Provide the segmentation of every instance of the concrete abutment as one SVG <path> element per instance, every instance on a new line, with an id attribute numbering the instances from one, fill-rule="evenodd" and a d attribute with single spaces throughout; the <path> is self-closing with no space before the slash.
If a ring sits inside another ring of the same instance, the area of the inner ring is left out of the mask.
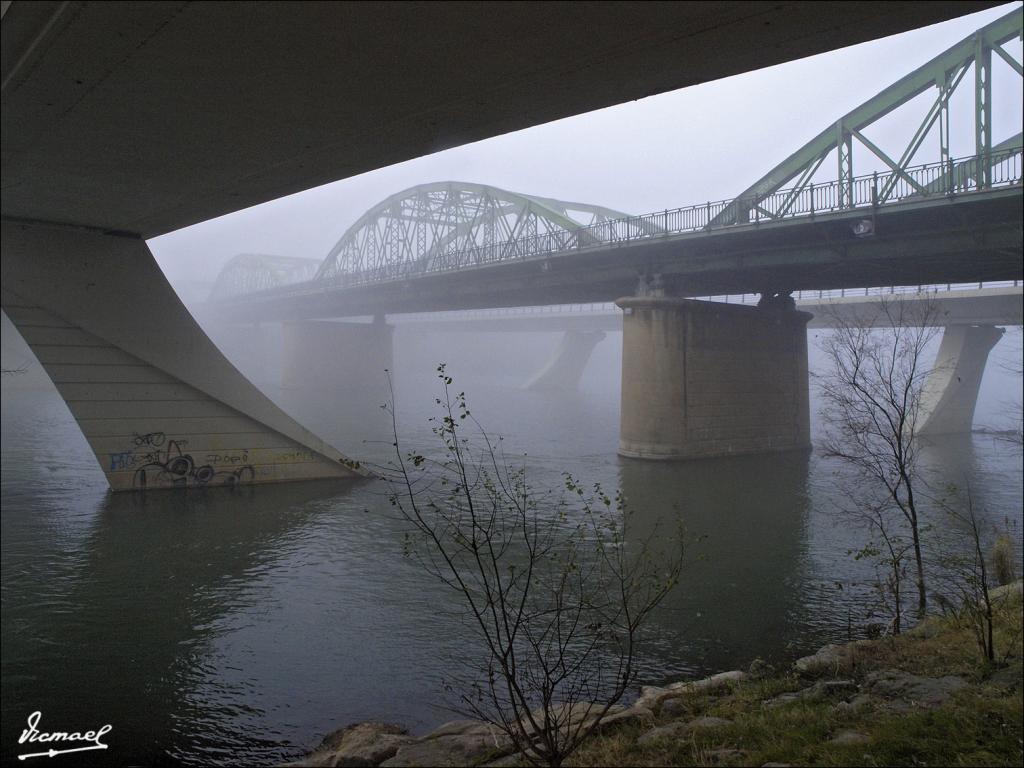
<path id="1" fill-rule="evenodd" d="M 366 475 L 363 469 L 286 414 L 231 365 L 193 319 L 166 280 L 143 240 L 58 225 L 5 222 L 2 227 L 2 306 L 55 385 L 88 442 L 113 491 L 252 484 L 328 478 L 352 479 Z"/>
<path id="2" fill-rule="evenodd" d="M 973 419 L 980 387 L 989 354 L 1004 334 L 1004 329 L 988 325 L 955 325 L 945 327 L 935 362 L 922 391 L 921 408 L 918 418 L 918 433 L 925 435 L 968 433 L 972 430 Z"/>
<path id="3" fill-rule="evenodd" d="M 687 459 L 805 449 L 810 447 L 809 393 L 806 326 L 812 315 L 780 307 L 757 308 L 667 297 L 629 297 L 615 302 L 624 310 L 620 455 L 648 459 Z"/>
<path id="4" fill-rule="evenodd" d="M 605 338 L 604 331 L 587 331 L 567 330 L 546 364 L 523 386 L 527 389 L 542 391 L 573 391 L 577 389 L 583 373 L 597 344 Z"/>

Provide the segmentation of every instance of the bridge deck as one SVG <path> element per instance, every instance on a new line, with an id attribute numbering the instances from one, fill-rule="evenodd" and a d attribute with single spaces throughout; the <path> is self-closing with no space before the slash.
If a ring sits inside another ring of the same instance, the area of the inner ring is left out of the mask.
<path id="1" fill-rule="evenodd" d="M 671 294 L 685 296 L 753 293 L 769 290 L 816 290 L 881 285 L 1012 280 L 1024 278 L 1022 266 L 1024 199 L 1019 179 L 1010 187 L 909 201 L 867 210 L 855 209 L 774 221 L 758 221 L 710 230 L 653 235 L 548 254 L 465 267 L 458 270 L 352 285 L 307 283 L 241 297 L 224 304 L 222 311 L 231 319 L 293 319 L 592 302 L 609 302 L 637 291 L 638 275 L 658 274 Z M 858 236 L 855 225 L 870 222 L 871 235 Z"/>
<path id="2" fill-rule="evenodd" d="M 988 285 L 982 288 L 946 288 L 939 286 L 917 286 L 867 289 L 854 295 L 841 295 L 840 291 L 796 297 L 797 308 L 815 315 L 808 327 L 823 328 L 832 326 L 837 312 L 877 303 L 881 297 L 900 295 L 911 300 L 928 297 L 935 301 L 946 325 L 1021 325 L 1024 321 L 1024 286 L 1017 284 L 1001 285 Z M 432 331 L 457 332 L 501 332 L 620 331 L 622 327 L 621 311 L 613 304 L 591 304 L 587 305 L 562 305 L 501 310 L 397 315 L 391 320 L 397 327 Z M 759 298 L 755 293 L 737 296 L 714 296 L 704 300 L 736 304 L 755 305 Z"/>

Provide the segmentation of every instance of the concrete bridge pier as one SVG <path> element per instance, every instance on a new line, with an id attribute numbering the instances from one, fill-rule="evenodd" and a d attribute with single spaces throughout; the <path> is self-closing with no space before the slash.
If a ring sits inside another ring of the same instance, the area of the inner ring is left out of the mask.
<path id="1" fill-rule="evenodd" d="M 113 491 L 246 484 L 324 478 L 355 478 L 365 474 L 358 465 L 294 421 L 233 367 L 195 322 L 164 277 L 143 240 L 61 224 L 5 221 L 0 228 L 3 255 L 1 296 L 3 308 L 57 388 L 89 444 Z M 50 449 L 58 455 L 63 447 L 57 444 Z"/>
<path id="2" fill-rule="evenodd" d="M 648 459 L 686 459 L 803 449 L 810 446 L 806 325 L 812 316 L 776 303 L 759 308 L 666 297 L 644 296 L 619 299 L 616 303 L 623 311 L 622 405 L 619 453 L 624 456 Z"/>
<path id="3" fill-rule="evenodd" d="M 571 391 L 576 389 L 595 346 L 606 337 L 604 331 L 578 331 L 570 330 L 565 332 L 560 342 L 547 362 L 523 387 L 527 389 L 545 391 Z"/>
<path id="4" fill-rule="evenodd" d="M 925 435 L 971 432 L 978 393 L 989 353 L 1005 333 L 1004 329 L 989 325 L 954 325 L 945 328 L 933 368 L 923 388 L 918 433 Z"/>
<path id="5" fill-rule="evenodd" d="M 336 405 L 341 398 L 358 398 L 363 394 L 370 394 L 375 402 L 387 394 L 387 376 L 385 372 L 393 369 L 393 327 L 385 323 L 383 316 L 377 316 L 372 323 L 332 321 L 309 321 L 286 323 L 283 330 L 283 362 L 281 383 L 284 388 L 312 392 L 329 392 Z"/>

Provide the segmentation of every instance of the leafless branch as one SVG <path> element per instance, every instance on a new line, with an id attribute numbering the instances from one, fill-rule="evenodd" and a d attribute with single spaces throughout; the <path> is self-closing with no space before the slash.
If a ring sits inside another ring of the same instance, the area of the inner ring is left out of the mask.
<path id="1" fill-rule="evenodd" d="M 588 490 L 566 473 L 562 489 L 537 492 L 528 484 L 526 463 L 512 465 L 501 443 L 479 425 L 442 365 L 438 370 L 442 394 L 435 401 L 440 413 L 430 421 L 439 449 L 431 454 L 403 450 L 391 405 L 395 455 L 386 477 L 391 484 L 391 503 L 411 525 L 405 553 L 459 595 L 482 647 L 480 658 L 465 660 L 448 687 L 458 694 L 457 710 L 497 726 L 532 763 L 557 766 L 592 732 L 633 682 L 643 625 L 681 576 L 683 539 L 652 535 L 638 542 L 628 535 L 629 510 L 621 493 L 612 497 L 597 483 Z"/>
<path id="2" fill-rule="evenodd" d="M 888 532 L 895 530 L 887 518 L 892 512 L 901 516 L 909 531 L 914 560 L 919 614 L 923 616 L 927 609 L 927 591 L 921 539 L 922 526 L 918 488 L 921 482 L 917 465 L 919 423 L 928 376 L 933 370 L 926 366 L 926 354 L 942 323 L 935 301 L 883 296 L 873 307 L 861 309 L 858 313 L 832 311 L 833 332 L 819 344 L 827 359 L 827 370 L 814 378 L 822 396 L 825 427 L 824 452 L 851 465 L 861 481 L 884 490 L 890 503 L 868 513 L 875 530 L 880 532 L 892 559 L 898 551 L 888 546 Z"/>

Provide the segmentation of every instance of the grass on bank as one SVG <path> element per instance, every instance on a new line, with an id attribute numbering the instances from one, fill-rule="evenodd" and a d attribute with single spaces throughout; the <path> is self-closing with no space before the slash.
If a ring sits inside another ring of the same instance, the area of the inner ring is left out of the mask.
<path id="1" fill-rule="evenodd" d="M 835 706 L 840 699 L 793 702 L 769 709 L 763 703 L 783 693 L 809 688 L 815 680 L 788 671 L 739 684 L 716 694 L 688 695 L 685 710 L 656 720 L 657 726 L 707 715 L 733 720 L 730 725 L 678 739 L 667 739 L 642 747 L 636 742 L 651 726 L 631 723 L 611 728 L 587 742 L 565 763 L 572 766 L 761 765 L 772 762 L 795 765 L 834 766 L 983 766 L 1024 764 L 1024 713 L 1022 687 L 1022 623 L 1020 594 L 1016 592 L 1001 605 L 996 616 L 996 648 L 999 659 L 995 665 L 984 663 L 971 630 L 949 617 L 932 618 L 910 633 L 858 645 L 851 663 L 827 676 L 861 682 L 873 670 L 896 670 L 925 677 L 960 676 L 969 684 L 938 708 L 893 712 L 881 698 L 860 708 Z M 869 738 L 865 743 L 848 745 L 830 744 L 829 740 L 843 731 L 854 731 Z"/>

